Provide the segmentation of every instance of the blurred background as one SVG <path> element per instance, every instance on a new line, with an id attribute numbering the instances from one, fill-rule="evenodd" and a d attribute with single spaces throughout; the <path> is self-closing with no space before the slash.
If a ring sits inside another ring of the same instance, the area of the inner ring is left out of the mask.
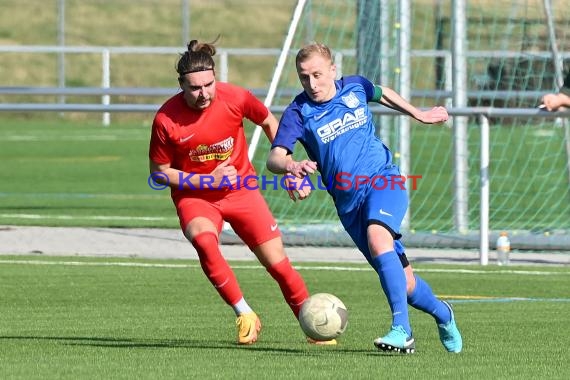
<path id="1" fill-rule="evenodd" d="M 411 246 L 480 249 L 481 225 L 487 225 L 491 241 L 503 230 L 509 231 L 515 250 L 570 250 L 570 135 L 566 119 L 529 117 L 545 92 L 557 91 L 570 64 L 570 8 L 564 0 L 523 0 L 504 2 L 485 0 L 445 1 L 441 0 L 359 1 L 227 0 L 63 0 L 31 1 L 0 0 L 0 168 L 0 224 L 64 225 L 177 228 L 177 220 L 167 192 L 152 191 L 146 183 L 148 138 L 153 115 L 160 104 L 178 91 L 175 65 L 188 40 L 218 41 L 217 78 L 249 88 L 278 115 L 300 90 L 292 57 L 305 42 L 320 41 L 332 47 L 340 74 L 363 74 L 373 81 L 396 89 L 418 107 L 445 106 L 459 111 L 446 128 L 426 127 L 376 108 L 378 134 L 394 152 L 404 174 L 421 175 L 417 190 L 410 191 L 410 211 L 404 223 L 405 243 Z M 323 245 L 351 245 L 338 223 L 330 198 L 321 190 L 303 204 L 292 204 L 284 191 L 266 190 L 264 194 L 292 244 Z M 482 145 L 478 107 L 507 108 L 511 113 L 491 113 L 484 121 L 490 129 L 489 146 Z M 490 163 L 486 171 L 490 186 L 489 204 L 482 207 L 482 152 L 489 150 Z M 269 145 L 263 138 L 255 146 L 254 163 L 260 175 L 266 174 L 264 164 Z M 248 124 L 248 136 L 253 136 L 256 127 Z"/>

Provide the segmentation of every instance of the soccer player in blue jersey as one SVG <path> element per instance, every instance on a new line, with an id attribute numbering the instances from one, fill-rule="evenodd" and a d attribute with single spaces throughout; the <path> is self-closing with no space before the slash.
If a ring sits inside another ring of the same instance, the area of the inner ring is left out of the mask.
<path id="1" fill-rule="evenodd" d="M 392 161 L 392 153 L 375 134 L 375 127 L 367 102 L 376 102 L 406 114 L 425 124 L 439 123 L 448 120 L 446 108 L 436 107 L 427 111 L 420 110 L 410 104 L 390 88 L 375 85 L 362 76 L 349 76 L 336 80 L 336 70 L 330 50 L 326 45 L 314 43 L 301 48 L 296 57 L 297 72 L 304 91 L 296 97 L 284 112 L 267 161 L 268 170 L 280 174 L 287 173 L 300 179 L 318 170 L 334 202 L 341 222 L 357 246 L 377 273 L 392 312 L 391 328 L 386 335 L 373 341 L 378 350 L 406 353 L 414 353 L 415 345 L 408 314 L 408 304 L 433 316 L 437 324 L 441 341 L 448 352 L 461 352 L 462 339 L 449 304 L 435 297 L 429 285 L 420 277 L 415 275 L 407 259 L 401 241 L 400 226 L 408 205 L 407 193 L 401 182 L 400 170 Z M 291 155 L 298 140 L 308 153 L 309 160 L 295 161 Z M 303 200 L 310 194 L 311 186 L 304 186 L 289 195 Z"/>

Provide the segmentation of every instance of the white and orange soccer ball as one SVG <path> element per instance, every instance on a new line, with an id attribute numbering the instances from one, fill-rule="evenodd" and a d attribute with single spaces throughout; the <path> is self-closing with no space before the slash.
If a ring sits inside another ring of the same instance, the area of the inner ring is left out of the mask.
<path id="1" fill-rule="evenodd" d="M 346 329 L 348 321 L 348 312 L 346 307 L 342 301 L 334 295 L 327 293 L 316 293 L 309 297 L 302 305 L 299 315 L 299 319 L 300 325 L 304 333 L 310 338 L 317 340 L 330 340 L 339 337 Z"/>

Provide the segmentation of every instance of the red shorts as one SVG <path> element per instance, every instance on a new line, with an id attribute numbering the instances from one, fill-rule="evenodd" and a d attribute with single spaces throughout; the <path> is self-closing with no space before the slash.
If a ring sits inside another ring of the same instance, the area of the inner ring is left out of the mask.
<path id="1" fill-rule="evenodd" d="M 254 248 L 281 235 L 276 222 L 264 198 L 258 189 L 254 190 L 244 188 L 239 190 L 229 192 L 224 197 L 209 199 L 186 197 L 179 200 L 176 205 L 181 227 L 183 231 L 191 220 L 197 217 L 205 217 L 212 221 L 220 234 L 224 221 L 228 222 L 236 233 L 250 249 Z"/>

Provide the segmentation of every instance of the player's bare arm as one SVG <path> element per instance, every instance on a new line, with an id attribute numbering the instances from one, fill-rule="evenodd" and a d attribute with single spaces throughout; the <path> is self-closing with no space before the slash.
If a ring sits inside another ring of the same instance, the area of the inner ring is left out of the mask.
<path id="1" fill-rule="evenodd" d="M 303 178 L 307 175 L 315 173 L 317 168 L 316 162 L 308 160 L 297 161 L 293 160 L 292 156 L 288 154 L 287 150 L 281 147 L 274 147 L 270 153 L 265 166 L 272 172 L 278 174 L 285 174 L 287 173 L 298 178 Z"/>
<path id="2" fill-rule="evenodd" d="M 270 111 L 268 115 L 266 118 L 260 125 L 260 126 L 263 130 L 269 141 L 272 143 L 276 135 L 278 126 L 278 121 L 275 117 Z"/>
<path id="3" fill-rule="evenodd" d="M 171 167 L 171 163 L 162 164 L 149 160 L 150 175 L 152 175 L 155 182 L 177 188 L 180 186 L 180 179 L 184 177 L 184 189 L 196 189 L 205 182 L 200 178 L 204 175 L 197 174 L 193 175 Z M 237 170 L 230 163 L 230 159 L 227 160 L 219 164 L 208 176 L 210 177 L 207 182 L 209 184 L 213 187 L 218 187 L 223 180 L 225 184 L 235 184 L 237 180 Z M 159 175 L 153 175 L 153 173 L 162 173 Z"/>
<path id="4" fill-rule="evenodd" d="M 149 170 L 152 177 L 155 182 L 165 185 L 174 186 L 178 186 L 179 182 L 179 176 L 180 170 L 172 168 L 170 163 L 160 164 L 152 160 L 149 160 Z M 156 173 L 160 173 L 159 175 L 155 175 Z"/>
<path id="5" fill-rule="evenodd" d="M 316 169 L 316 163 L 306 160 L 299 162 L 293 160 L 292 155 L 288 154 L 286 149 L 279 147 L 274 147 L 270 153 L 266 165 L 271 172 L 278 174 L 286 174 L 285 180 L 289 197 L 294 201 L 307 199 L 311 192 L 310 186 L 303 186 L 303 179 L 307 172 L 311 170 L 314 172 Z M 292 169 L 294 171 L 289 171 L 288 169 Z M 306 169 L 303 165 L 307 165 Z"/>
<path id="6" fill-rule="evenodd" d="M 553 93 L 544 95 L 542 99 L 542 103 L 548 111 L 555 111 L 562 110 L 566 107 L 570 107 L 570 96 L 563 93 Z"/>
<path id="7" fill-rule="evenodd" d="M 449 117 L 447 111 L 444 107 L 438 106 L 426 111 L 422 111 L 409 103 L 396 92 L 390 88 L 382 86 L 382 97 L 380 100 L 380 104 L 396 110 L 410 116 L 419 121 L 425 124 L 433 124 L 447 121 Z"/>

